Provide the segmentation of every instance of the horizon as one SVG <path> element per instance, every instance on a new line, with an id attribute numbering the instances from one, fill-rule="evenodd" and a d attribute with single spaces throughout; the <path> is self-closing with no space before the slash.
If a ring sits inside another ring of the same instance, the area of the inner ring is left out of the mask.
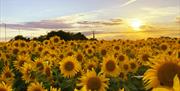
<path id="1" fill-rule="evenodd" d="M 1 2 L 0 17 L 1 15 L 0 22 L 0 41 L 4 41 L 5 33 L 4 24 L 6 24 L 7 40 L 12 38 L 17 35 L 22 35 L 26 37 L 36 37 L 41 35 L 45 35 L 48 32 L 52 31 L 63 30 L 67 32 L 71 32 L 75 33 L 80 32 L 84 34 L 88 38 L 92 38 L 92 31 L 96 31 L 96 38 L 100 40 L 103 39 L 107 40 L 118 39 L 145 39 L 149 37 L 159 37 L 163 36 L 176 37 L 180 37 L 180 9 L 179 0 L 166 0 L 168 1 L 161 0 L 157 0 L 152 2 L 151 0 L 112 0 L 114 1 L 102 0 L 97 1 L 95 0 L 88 1 L 78 0 L 75 2 L 69 2 L 65 0 L 58 1 L 58 0 L 45 1 L 41 0 L 33 0 L 29 1 L 17 0 L 13 1 L 9 0 L 0 0 Z"/>

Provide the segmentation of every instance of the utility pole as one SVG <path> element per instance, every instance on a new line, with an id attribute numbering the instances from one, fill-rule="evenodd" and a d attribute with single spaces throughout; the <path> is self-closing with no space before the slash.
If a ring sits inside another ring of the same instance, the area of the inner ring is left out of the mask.
<path id="1" fill-rule="evenodd" d="M 93 30 L 93 39 L 95 39 L 95 32 Z"/>

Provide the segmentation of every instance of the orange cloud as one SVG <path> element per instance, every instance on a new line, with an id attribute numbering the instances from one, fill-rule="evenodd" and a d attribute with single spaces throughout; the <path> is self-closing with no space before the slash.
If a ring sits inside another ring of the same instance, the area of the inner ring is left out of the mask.
<path id="1" fill-rule="evenodd" d="M 180 25 L 180 16 L 176 17 L 176 23 L 179 23 Z"/>

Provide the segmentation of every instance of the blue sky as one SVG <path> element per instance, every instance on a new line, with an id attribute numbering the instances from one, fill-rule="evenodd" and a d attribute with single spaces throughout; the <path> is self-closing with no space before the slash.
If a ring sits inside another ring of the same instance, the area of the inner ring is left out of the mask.
<path id="1" fill-rule="evenodd" d="M 130 23 L 132 19 L 140 19 L 143 23 L 143 27 L 142 31 L 149 31 L 153 30 L 160 31 L 170 31 L 174 30 L 176 34 L 174 35 L 179 36 L 180 34 L 178 31 L 180 30 L 179 24 L 180 18 L 180 0 L 73 0 L 33 0 L 1 0 L 0 7 L 0 16 L 1 24 L 0 26 L 1 30 L 0 37 L 3 37 L 3 23 L 6 23 L 8 27 L 7 31 L 9 31 L 9 38 L 19 34 L 19 29 L 21 30 L 21 34 L 26 36 L 35 37 L 32 35 L 38 36 L 44 34 L 48 31 L 62 29 L 67 31 L 76 32 L 84 32 L 87 36 L 91 36 L 88 32 L 92 31 L 92 27 L 96 31 L 101 33 L 100 38 L 104 38 L 101 36 L 108 36 L 111 38 L 113 34 L 104 35 L 110 30 L 114 32 L 123 32 L 129 31 L 134 32 L 129 23 Z M 111 21 L 113 20 L 119 21 L 117 22 Z"/>

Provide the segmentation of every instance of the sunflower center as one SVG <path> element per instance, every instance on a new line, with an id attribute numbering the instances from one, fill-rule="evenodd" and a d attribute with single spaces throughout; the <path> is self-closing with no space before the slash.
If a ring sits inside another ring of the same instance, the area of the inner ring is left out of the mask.
<path id="1" fill-rule="evenodd" d="M 23 65 L 25 61 L 26 60 L 20 60 L 19 62 L 19 66 L 23 66 Z"/>
<path id="2" fill-rule="evenodd" d="M 54 40 L 54 43 L 58 43 L 59 41 L 58 37 L 57 39 L 56 37 Z"/>
<path id="3" fill-rule="evenodd" d="M 167 46 L 166 45 L 162 45 L 161 48 L 161 49 L 165 51 L 167 48 Z"/>
<path id="4" fill-rule="evenodd" d="M 74 68 L 74 63 L 69 61 L 70 62 L 65 63 L 65 67 L 64 65 L 65 69 L 65 70 L 70 71 L 72 71 Z"/>
<path id="5" fill-rule="evenodd" d="M 131 69 L 135 69 L 136 68 L 136 64 L 134 63 L 130 63 L 130 65 Z"/>
<path id="6" fill-rule="evenodd" d="M 43 70 L 44 69 L 44 65 L 40 62 L 37 63 L 37 68 L 39 68 L 39 70 Z"/>
<path id="7" fill-rule="evenodd" d="M 67 54 L 68 56 L 72 56 L 73 54 L 73 52 L 68 52 Z"/>
<path id="8" fill-rule="evenodd" d="M 83 57 L 81 54 L 78 54 L 77 56 L 77 60 L 80 61 L 82 61 Z"/>
<path id="9" fill-rule="evenodd" d="M 13 52 L 13 54 L 18 54 L 19 50 L 18 49 L 14 49 Z"/>
<path id="10" fill-rule="evenodd" d="M 115 46 L 115 50 L 119 50 L 120 49 L 119 46 Z"/>
<path id="11" fill-rule="evenodd" d="M 101 50 L 101 53 L 103 56 L 107 54 L 105 53 L 107 53 L 105 49 Z"/>
<path id="12" fill-rule="evenodd" d="M 92 64 L 91 63 L 88 67 L 89 70 L 93 70 L 91 69 L 95 66 Z"/>
<path id="13" fill-rule="evenodd" d="M 17 47 L 20 45 L 17 43 L 13 44 Z"/>
<path id="14" fill-rule="evenodd" d="M 41 47 L 39 47 L 38 50 L 40 52 L 44 49 Z"/>
<path id="15" fill-rule="evenodd" d="M 168 62 L 168 63 L 163 64 L 159 69 L 157 74 L 158 78 L 158 80 L 159 80 L 161 85 L 164 86 L 172 87 L 173 85 L 173 79 L 176 74 L 178 74 L 179 77 L 180 75 L 180 66 L 176 65 L 178 64 Z"/>
<path id="16" fill-rule="evenodd" d="M 43 91 L 39 88 L 37 87 L 32 90 L 34 91 Z"/>
<path id="17" fill-rule="evenodd" d="M 88 49 L 88 53 L 91 54 L 92 52 L 92 50 L 90 49 Z"/>
<path id="18" fill-rule="evenodd" d="M 49 76 L 51 75 L 51 69 L 47 67 L 45 70 L 46 75 Z"/>
<path id="19" fill-rule="evenodd" d="M 4 88 L 2 87 L 1 86 L 0 91 L 6 91 L 8 90 Z"/>
<path id="20" fill-rule="evenodd" d="M 145 61 L 149 61 L 149 58 L 148 60 L 149 56 L 148 54 L 144 54 L 142 57 L 142 60 Z"/>
<path id="21" fill-rule="evenodd" d="M 21 43 L 21 45 L 20 43 L 21 47 L 25 47 L 25 43 Z"/>
<path id="22" fill-rule="evenodd" d="M 9 78 L 12 76 L 11 73 L 12 72 L 6 72 L 5 75 L 8 79 Z M 1 90 L 0 89 L 0 91 L 1 91 Z"/>
<path id="23" fill-rule="evenodd" d="M 109 71 L 114 71 L 114 70 L 116 66 L 115 62 L 110 60 L 106 63 L 106 69 Z"/>
<path id="24" fill-rule="evenodd" d="M 126 58 L 122 55 L 121 55 L 118 57 L 119 61 L 124 61 L 125 59 Z"/>
<path id="25" fill-rule="evenodd" d="M 128 70 L 129 68 L 128 64 L 124 64 L 123 67 L 125 70 Z"/>
<path id="26" fill-rule="evenodd" d="M 120 72 L 119 76 L 120 78 L 124 78 L 124 76 L 125 76 L 123 72 Z"/>
<path id="27" fill-rule="evenodd" d="M 93 77 L 89 78 L 89 80 L 87 82 L 87 86 L 88 90 L 94 91 L 94 90 L 98 91 L 101 87 L 101 80 L 97 77 Z"/>

